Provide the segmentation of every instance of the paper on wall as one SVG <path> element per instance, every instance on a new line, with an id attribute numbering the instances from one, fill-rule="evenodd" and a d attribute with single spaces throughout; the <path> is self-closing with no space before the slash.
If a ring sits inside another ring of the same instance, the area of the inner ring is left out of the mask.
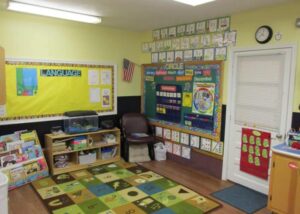
<path id="1" fill-rule="evenodd" d="M 101 84 L 105 85 L 109 85 L 113 84 L 111 82 L 111 77 L 112 73 L 111 75 L 111 70 L 102 70 L 101 73 Z"/>
<path id="2" fill-rule="evenodd" d="M 96 103 L 100 102 L 100 88 L 90 88 L 90 102 L 92 103 Z"/>
<path id="3" fill-rule="evenodd" d="M 99 85 L 99 70 L 88 70 L 88 84 L 91 85 Z"/>
<path id="4" fill-rule="evenodd" d="M 102 107 L 110 107 L 110 96 L 111 98 L 110 93 L 111 95 L 110 89 L 103 89 L 102 92 Z"/>

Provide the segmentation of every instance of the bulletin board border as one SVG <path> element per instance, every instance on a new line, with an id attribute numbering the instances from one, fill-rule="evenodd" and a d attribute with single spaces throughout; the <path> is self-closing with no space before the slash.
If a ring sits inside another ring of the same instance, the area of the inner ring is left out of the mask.
<path id="1" fill-rule="evenodd" d="M 154 125 L 164 127 L 172 127 L 172 129 L 176 128 L 178 131 L 190 133 L 194 135 L 210 139 L 219 142 L 221 138 L 221 130 L 222 110 L 223 88 L 224 65 L 223 61 L 219 60 L 215 60 L 211 61 L 190 61 L 171 63 L 164 63 L 144 64 L 142 65 L 141 84 L 142 97 L 141 98 L 141 109 L 142 113 L 145 113 L 145 77 L 145 71 L 147 67 L 160 67 L 164 66 L 168 64 L 177 64 L 182 63 L 186 66 L 199 65 L 219 65 L 219 83 L 218 81 L 219 87 L 219 94 L 218 101 L 219 99 L 218 105 L 216 111 L 217 122 L 214 134 L 211 134 L 204 130 L 199 131 L 198 129 L 194 129 L 193 127 L 189 127 L 184 125 L 178 124 L 172 122 L 164 121 L 156 119 L 149 119 L 152 125 Z"/>
<path id="2" fill-rule="evenodd" d="M 112 93 L 111 91 L 112 97 L 112 108 L 109 110 L 95 110 L 99 116 L 113 115 L 117 114 L 117 64 L 112 63 L 92 62 L 65 61 L 53 60 L 41 60 L 23 59 L 5 58 L 5 65 L 27 65 L 50 66 L 62 66 L 77 67 L 100 68 L 108 68 L 112 69 Z M 22 123 L 41 122 L 49 121 L 60 120 L 64 119 L 63 113 L 58 114 L 51 114 L 33 115 L 29 115 L 10 117 L 0 117 L 0 126 L 3 125 L 18 124 Z"/>

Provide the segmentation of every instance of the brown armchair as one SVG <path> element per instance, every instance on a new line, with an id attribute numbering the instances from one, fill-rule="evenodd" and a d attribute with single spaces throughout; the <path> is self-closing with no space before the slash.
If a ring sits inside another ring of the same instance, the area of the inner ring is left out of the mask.
<path id="1" fill-rule="evenodd" d="M 139 155 L 143 156 L 147 155 L 152 161 L 154 158 L 153 144 L 155 143 L 155 139 L 151 132 L 149 128 L 148 122 L 146 118 L 143 114 L 137 113 L 127 113 L 122 116 L 121 122 L 122 134 L 123 139 L 122 140 L 122 155 L 125 160 L 129 162 L 133 154 L 130 154 L 130 151 L 134 151 L 133 148 L 138 148 L 139 146 L 144 147 L 147 145 L 147 150 L 146 155 L 142 150 L 137 150 L 139 153 L 139 151 L 144 153 Z M 147 157 L 144 158 L 147 159 Z"/>

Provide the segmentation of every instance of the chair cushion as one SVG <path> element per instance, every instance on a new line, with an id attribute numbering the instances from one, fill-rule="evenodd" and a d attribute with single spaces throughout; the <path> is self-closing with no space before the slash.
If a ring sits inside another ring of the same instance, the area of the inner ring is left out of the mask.
<path id="1" fill-rule="evenodd" d="M 142 137 L 132 136 L 134 135 L 130 135 L 126 137 L 127 142 L 130 144 L 137 144 L 150 143 L 154 143 L 155 139 L 153 136 Z"/>

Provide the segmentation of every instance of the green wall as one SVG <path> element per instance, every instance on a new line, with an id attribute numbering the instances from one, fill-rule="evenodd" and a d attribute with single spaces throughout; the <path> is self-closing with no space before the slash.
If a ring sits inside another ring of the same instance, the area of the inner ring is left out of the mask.
<path id="1" fill-rule="evenodd" d="M 118 96 L 137 96 L 141 94 L 140 85 L 140 66 L 136 66 L 135 74 L 131 83 L 122 82 L 122 64 L 123 58 L 127 58 L 139 65 L 140 63 L 141 33 L 106 27 L 99 25 L 94 25 L 36 16 L 11 12 L 0 11 L 0 44 L 5 50 L 6 57 L 15 58 L 42 59 L 51 60 L 74 61 L 92 61 L 117 64 L 118 68 Z"/>

